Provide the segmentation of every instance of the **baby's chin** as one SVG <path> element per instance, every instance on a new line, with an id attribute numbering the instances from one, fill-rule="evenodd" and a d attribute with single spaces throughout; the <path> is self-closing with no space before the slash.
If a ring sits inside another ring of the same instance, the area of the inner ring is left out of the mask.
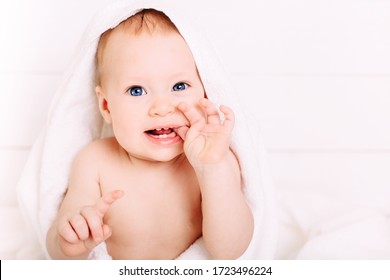
<path id="1" fill-rule="evenodd" d="M 129 157 L 132 161 L 141 161 L 145 163 L 150 163 L 150 165 L 158 164 L 161 163 L 161 164 L 168 163 L 174 163 L 185 156 L 184 152 L 183 145 L 179 145 L 181 146 L 177 146 L 175 150 L 169 149 L 171 150 L 165 149 L 166 150 L 160 149 L 159 151 L 155 151 L 151 154 L 143 154 L 145 155 L 140 154 L 128 153 Z"/>

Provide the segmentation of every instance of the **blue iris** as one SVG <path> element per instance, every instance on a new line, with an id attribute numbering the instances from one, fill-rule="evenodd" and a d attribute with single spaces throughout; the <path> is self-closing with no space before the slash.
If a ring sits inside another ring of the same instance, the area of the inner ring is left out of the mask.
<path id="1" fill-rule="evenodd" d="M 135 87 L 131 87 L 127 92 L 132 96 L 141 96 L 147 93 L 145 91 L 142 87 L 138 86 L 133 86 Z"/>
<path id="2" fill-rule="evenodd" d="M 175 84 L 172 89 L 174 91 L 182 91 L 188 88 L 188 84 L 184 83 L 185 82 L 181 82 L 176 84 Z"/>

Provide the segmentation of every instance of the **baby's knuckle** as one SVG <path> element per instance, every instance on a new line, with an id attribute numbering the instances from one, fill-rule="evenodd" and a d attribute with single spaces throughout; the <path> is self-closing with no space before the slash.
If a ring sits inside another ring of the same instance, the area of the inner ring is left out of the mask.
<path id="1" fill-rule="evenodd" d="M 80 215 L 77 215 L 72 218 L 71 223 L 74 228 L 79 228 L 84 226 L 85 222 L 84 218 Z"/>
<path id="2" fill-rule="evenodd" d="M 90 211 L 89 208 L 90 207 L 84 207 L 80 210 L 80 214 L 83 216 L 87 215 Z"/>
<path id="3" fill-rule="evenodd" d="M 88 206 L 83 208 L 82 208 L 80 212 L 83 217 L 89 217 L 95 215 L 97 215 L 97 211 L 94 207 Z"/>

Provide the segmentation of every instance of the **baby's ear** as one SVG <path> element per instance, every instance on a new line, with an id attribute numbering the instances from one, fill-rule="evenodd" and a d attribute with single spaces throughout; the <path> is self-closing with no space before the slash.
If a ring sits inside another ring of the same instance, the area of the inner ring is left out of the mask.
<path id="1" fill-rule="evenodd" d="M 107 123 L 110 124 L 112 123 L 112 120 L 109 108 L 108 101 L 104 92 L 101 86 L 96 86 L 95 91 L 96 95 L 98 99 L 99 110 L 100 110 L 102 116 Z"/>

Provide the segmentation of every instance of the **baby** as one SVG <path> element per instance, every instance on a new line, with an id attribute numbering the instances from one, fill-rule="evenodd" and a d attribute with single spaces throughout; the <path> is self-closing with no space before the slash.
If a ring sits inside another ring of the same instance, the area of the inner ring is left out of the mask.
<path id="1" fill-rule="evenodd" d="M 224 105 L 219 108 L 225 117 L 222 122 L 217 108 L 207 98 L 191 51 L 175 26 L 165 14 L 148 8 L 124 21 L 114 29 L 106 31 L 100 39 L 96 57 L 97 65 L 97 80 L 96 93 L 101 114 L 106 122 L 112 126 L 114 137 L 96 140 L 83 149 L 74 161 L 70 175 L 68 189 L 57 216 L 47 235 L 47 250 L 53 259 L 86 259 L 93 248 L 102 242 L 106 242 L 108 252 L 113 259 L 175 259 L 201 236 L 211 257 L 217 259 L 234 259 L 240 257 L 246 250 L 252 238 L 254 224 L 252 214 L 241 188 L 240 168 L 237 159 L 230 149 L 230 138 L 234 123 L 234 112 Z"/>

